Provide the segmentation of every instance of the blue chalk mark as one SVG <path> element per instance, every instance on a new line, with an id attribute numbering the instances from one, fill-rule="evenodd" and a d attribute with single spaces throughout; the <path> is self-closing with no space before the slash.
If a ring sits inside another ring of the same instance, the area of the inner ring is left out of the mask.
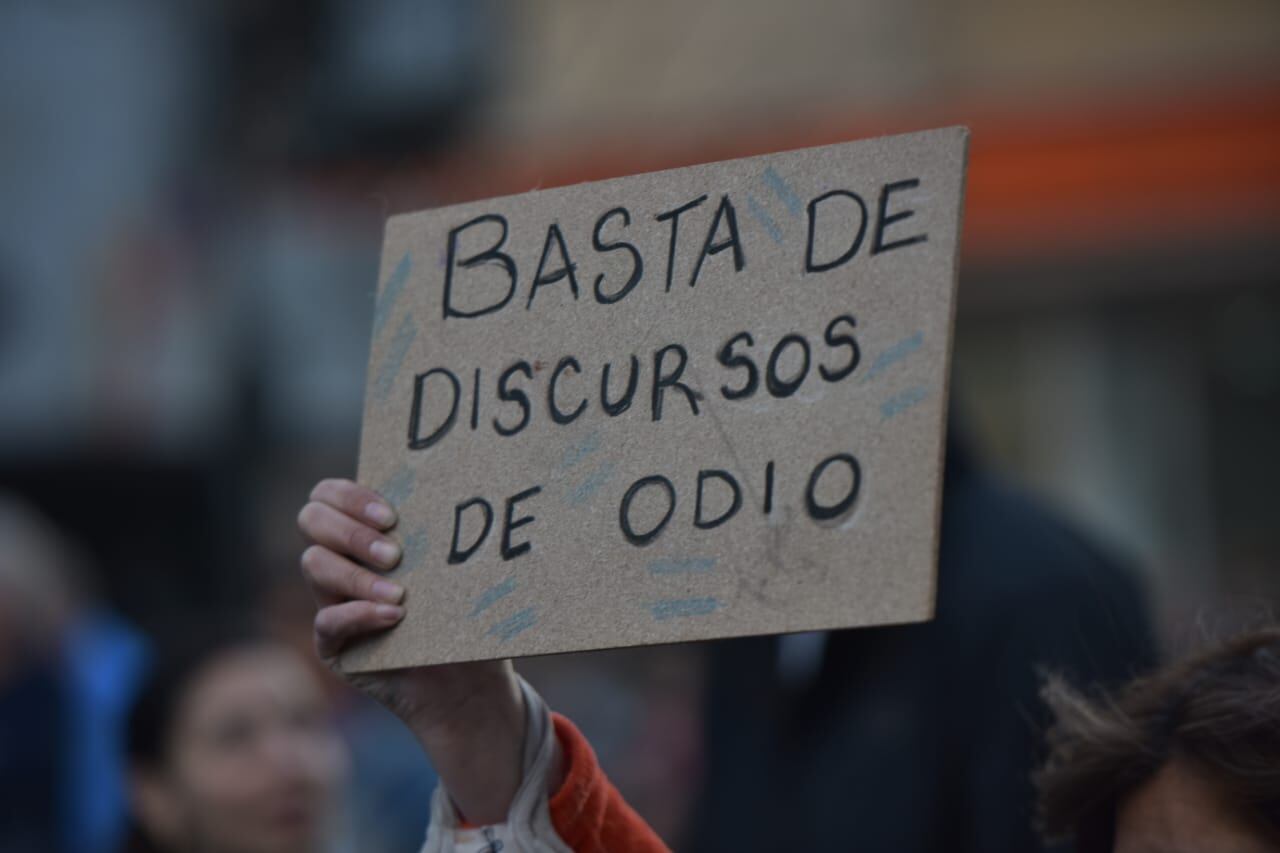
<path id="1" fill-rule="evenodd" d="M 803 206 L 801 201 L 788 184 L 772 167 L 767 167 L 763 174 L 764 180 L 787 207 L 793 216 L 799 216 Z"/>
<path id="2" fill-rule="evenodd" d="M 402 556 L 400 567 L 407 569 L 415 568 L 423 564 L 428 543 L 426 530 L 418 529 L 404 537 L 402 545 Z"/>
<path id="3" fill-rule="evenodd" d="M 696 597 L 679 599 L 665 599 L 653 602 L 651 606 L 651 611 L 655 620 L 664 621 L 674 618 L 700 616 L 708 615 L 719 609 L 721 605 L 717 598 L 711 597 Z"/>
<path id="4" fill-rule="evenodd" d="M 890 398 L 881 404 L 880 408 L 883 419 L 890 419 L 912 407 L 927 397 L 928 391 L 923 387 L 915 387 L 906 390 Z"/>
<path id="5" fill-rule="evenodd" d="M 411 315 L 405 315 L 391 343 L 378 372 L 374 387 L 376 396 L 380 400 L 385 399 L 391 388 L 416 337 L 418 331 Z"/>
<path id="6" fill-rule="evenodd" d="M 566 498 L 567 503 L 572 506 L 578 506 L 584 503 L 613 476 L 614 464 L 607 462 L 599 466 L 573 489 Z"/>
<path id="7" fill-rule="evenodd" d="M 381 496 L 394 506 L 398 506 L 406 501 L 412 494 L 416 485 L 414 473 L 410 468 L 403 468 L 396 472 L 378 491 Z"/>
<path id="8" fill-rule="evenodd" d="M 923 343 L 923 334 L 920 330 L 896 343 L 880 354 L 876 359 L 866 377 L 869 381 L 920 348 Z"/>
<path id="9" fill-rule="evenodd" d="M 591 432 L 577 444 L 566 449 L 558 466 L 559 470 L 567 470 L 598 449 L 600 445 L 599 432 Z"/>
<path id="10" fill-rule="evenodd" d="M 701 557 L 697 558 L 661 558 L 652 560 L 647 567 L 650 573 L 656 575 L 665 575 L 706 572 L 713 568 L 716 562 L 716 558 L 710 557 Z"/>
<path id="11" fill-rule="evenodd" d="M 473 619 L 515 590 L 516 584 L 514 577 L 508 579 L 483 591 L 476 599 L 468 618 Z"/>
<path id="12" fill-rule="evenodd" d="M 377 301 L 374 318 L 374 330 L 373 335 L 375 339 L 379 336 L 394 310 L 395 304 L 406 284 L 412 269 L 412 262 L 410 254 L 406 252 L 387 281 Z"/>
<path id="13" fill-rule="evenodd" d="M 782 243 L 784 239 L 781 229 L 776 222 L 752 195 L 748 195 L 748 203 L 749 211 L 757 221 L 761 224 L 776 243 Z"/>
<path id="14" fill-rule="evenodd" d="M 499 622 L 490 627 L 486 633 L 489 636 L 495 636 L 502 642 L 508 641 L 536 624 L 537 620 L 534 608 L 526 608 Z"/>

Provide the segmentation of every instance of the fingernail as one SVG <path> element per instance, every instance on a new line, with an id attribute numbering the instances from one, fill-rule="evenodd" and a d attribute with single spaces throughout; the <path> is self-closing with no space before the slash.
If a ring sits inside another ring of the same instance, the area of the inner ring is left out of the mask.
<path id="1" fill-rule="evenodd" d="M 395 521 L 396 517 L 395 513 L 390 507 L 383 503 L 375 501 L 371 501 L 366 506 L 364 511 L 367 518 L 373 523 L 383 527 L 389 526 Z"/>
<path id="2" fill-rule="evenodd" d="M 404 612 L 402 607 L 389 604 L 380 604 L 375 607 L 375 612 L 377 616 L 385 620 L 398 620 L 402 617 Z"/>
<path id="3" fill-rule="evenodd" d="M 400 555 L 400 548 L 394 543 L 387 540 L 380 540 L 373 543 L 371 547 L 371 553 L 375 560 L 380 564 L 386 566 L 394 565 Z"/>
<path id="4" fill-rule="evenodd" d="M 397 604 L 403 599 L 404 593 L 404 589 L 396 583 L 385 580 L 378 580 L 373 583 L 371 589 L 374 598 L 393 604 Z"/>

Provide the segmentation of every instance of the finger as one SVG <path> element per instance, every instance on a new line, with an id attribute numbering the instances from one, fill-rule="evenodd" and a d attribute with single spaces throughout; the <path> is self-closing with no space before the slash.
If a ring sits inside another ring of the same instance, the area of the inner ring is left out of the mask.
<path id="1" fill-rule="evenodd" d="M 303 573 L 322 605 L 354 599 L 394 604 L 402 603 L 405 592 L 403 587 L 347 559 L 320 545 L 312 545 L 303 552 L 300 560 Z"/>
<path id="2" fill-rule="evenodd" d="M 317 558 L 312 549 L 327 551 L 323 546 L 313 545 L 303 551 L 299 561 L 302 574 L 312 592 L 312 596 L 317 606 L 317 610 L 350 600 L 348 597 L 327 591 L 311 580 L 311 570 L 309 564 Z"/>
<path id="3" fill-rule="evenodd" d="M 314 542 L 328 548 L 345 557 L 385 569 L 393 568 L 400 558 L 401 548 L 392 540 L 382 535 L 378 531 L 323 502 L 313 501 L 303 507 L 298 516 L 298 524 L 303 533 Z"/>
<path id="4" fill-rule="evenodd" d="M 384 530 L 393 526 L 397 518 L 395 510 L 388 502 L 375 492 L 350 480 L 330 478 L 320 481 L 311 492 L 310 500 L 327 504 L 353 518 L 364 521 L 378 529 Z"/>
<path id="5" fill-rule="evenodd" d="M 321 658 L 326 659 L 336 656 L 353 640 L 383 631 L 395 625 L 403 618 L 404 609 L 396 605 L 375 603 L 368 601 L 350 601 L 323 608 L 317 613 L 314 624 L 316 648 Z"/>

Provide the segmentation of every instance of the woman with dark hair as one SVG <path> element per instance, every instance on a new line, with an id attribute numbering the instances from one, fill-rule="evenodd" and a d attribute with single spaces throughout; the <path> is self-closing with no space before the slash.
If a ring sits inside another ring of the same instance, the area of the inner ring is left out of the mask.
<path id="1" fill-rule="evenodd" d="M 164 654 L 146 682 L 129 718 L 127 741 L 133 823 L 126 849 L 130 853 L 316 853 L 333 834 L 332 805 L 347 762 L 344 746 L 329 721 L 320 685 L 308 663 L 282 642 L 250 630 L 227 630 L 200 637 Z"/>
<path id="2" fill-rule="evenodd" d="M 1042 820 L 1048 835 L 1075 838 L 1077 853 L 1191 853 L 1204 850 L 1225 853 L 1266 853 L 1280 850 L 1280 627 L 1243 635 L 1207 653 L 1133 682 L 1115 700 L 1089 700 L 1057 678 L 1049 681 L 1044 694 L 1057 719 L 1049 734 L 1051 757 L 1038 778 Z"/>

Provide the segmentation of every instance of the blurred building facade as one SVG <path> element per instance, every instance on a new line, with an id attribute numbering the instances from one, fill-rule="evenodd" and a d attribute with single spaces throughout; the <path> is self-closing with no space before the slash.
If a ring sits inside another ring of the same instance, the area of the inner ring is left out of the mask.
<path id="1" fill-rule="evenodd" d="M 1280 7 L 1263 1 L 1019 3 L 1012 0 L 775 3 L 764 0 L 629 4 L 547 0 L 515 6 L 512 46 L 471 142 L 443 165 L 421 170 L 421 197 L 474 197 L 943 124 L 964 123 L 973 131 L 961 281 L 955 388 L 960 410 L 990 462 L 1044 495 L 1148 571 L 1166 625 L 1224 606 L 1248 614 L 1280 596 L 1280 505 L 1271 493 L 1280 454 L 1265 437 L 1280 426 Z"/>

